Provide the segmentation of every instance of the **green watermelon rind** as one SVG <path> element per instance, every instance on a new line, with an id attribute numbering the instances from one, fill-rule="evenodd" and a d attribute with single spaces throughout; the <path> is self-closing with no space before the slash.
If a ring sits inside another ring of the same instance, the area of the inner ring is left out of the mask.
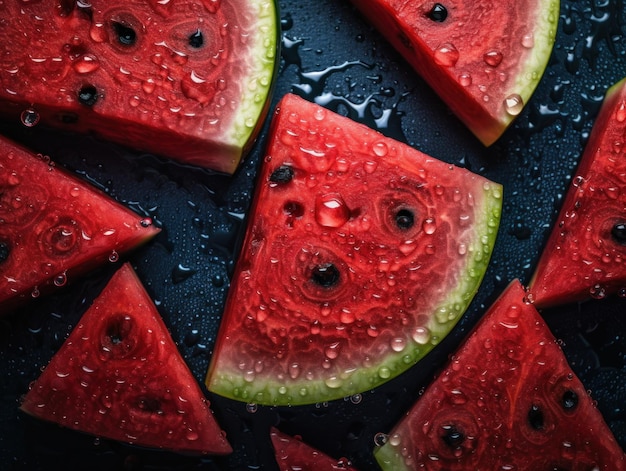
<path id="1" fill-rule="evenodd" d="M 458 271 L 464 274 L 459 277 L 449 277 L 457 284 L 448 288 L 442 285 L 440 292 L 444 293 L 427 326 L 430 332 L 430 343 L 418 344 L 412 340 L 410 334 L 406 334 L 413 348 L 407 347 L 402 352 L 391 354 L 385 359 L 381 361 L 372 360 L 373 366 L 357 368 L 338 381 L 338 387 L 330 387 L 323 381 L 305 381 L 297 395 L 289 392 L 295 389 L 295 385 L 287 386 L 280 382 L 257 378 L 252 382 L 247 382 L 240 371 L 211 371 L 207 376 L 207 386 L 210 391 L 231 399 L 252 404 L 276 406 L 299 406 L 336 400 L 371 390 L 406 371 L 427 355 L 453 328 L 468 308 L 484 278 L 495 243 L 500 221 L 502 206 L 502 186 L 478 176 L 474 176 L 482 194 L 482 198 L 477 194 L 473 195 L 476 200 L 475 210 L 476 222 L 474 226 L 475 236 L 467 251 L 467 261 L 463 269 Z M 456 168 L 451 166 L 452 172 Z"/>
<path id="2" fill-rule="evenodd" d="M 246 87 L 242 92 L 241 98 L 238 109 L 233 118 L 232 126 L 226 132 L 234 148 L 243 150 L 244 155 L 251 146 L 263 122 L 263 118 L 267 113 L 273 88 L 275 82 L 274 78 L 278 67 L 280 28 L 280 24 L 278 8 L 274 0 L 249 0 L 249 8 L 256 10 L 253 16 L 257 18 L 254 31 L 255 35 L 254 46 L 250 52 L 252 69 L 243 82 Z"/>
<path id="3" fill-rule="evenodd" d="M 537 9 L 535 35 L 533 39 L 536 45 L 532 48 L 531 53 L 523 64 L 520 65 L 520 71 L 516 78 L 514 86 L 509 93 L 516 93 L 521 96 L 523 104 L 526 105 L 537 87 L 546 68 L 552 52 L 557 30 L 560 8 L 560 4 L 559 0 L 540 0 Z M 503 124 L 505 128 L 514 120 L 515 116 L 508 114 L 504 109 L 503 118 Z"/>

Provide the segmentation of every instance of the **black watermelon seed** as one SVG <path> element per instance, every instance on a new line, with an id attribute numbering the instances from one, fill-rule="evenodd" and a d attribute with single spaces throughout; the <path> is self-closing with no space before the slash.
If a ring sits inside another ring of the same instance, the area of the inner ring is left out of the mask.
<path id="1" fill-rule="evenodd" d="M 539 406 L 533 404 L 530 409 L 527 416 L 528 422 L 531 428 L 535 430 L 543 430 L 545 425 L 544 420 L 544 416 L 543 412 Z"/>
<path id="2" fill-rule="evenodd" d="M 294 175 L 294 171 L 292 167 L 288 165 L 281 165 L 274 170 L 268 179 L 272 182 L 282 184 L 289 183 L 293 179 Z"/>
<path id="3" fill-rule="evenodd" d="M 98 95 L 96 87 L 92 85 L 85 85 L 79 90 L 78 97 L 79 102 L 84 105 L 92 107 L 96 103 L 98 99 Z"/>
<path id="4" fill-rule="evenodd" d="M 413 211 L 406 209 L 401 209 L 396 213 L 395 218 L 395 222 L 398 228 L 402 230 L 407 230 L 413 227 L 415 222 L 415 219 Z"/>
<path id="5" fill-rule="evenodd" d="M 118 41 L 121 45 L 126 46 L 131 46 L 135 44 L 137 37 L 135 30 L 131 27 L 122 23 L 114 21 L 112 25 Z"/>
<path id="6" fill-rule="evenodd" d="M 443 427 L 444 433 L 441 437 L 442 441 L 449 447 L 453 449 L 459 448 L 465 440 L 464 434 L 460 431 L 453 425 L 447 425 Z"/>
<path id="7" fill-rule="evenodd" d="M 10 254 L 10 250 L 9 245 L 5 242 L 0 242 L 0 264 L 1 264 L 7 260 Z"/>
<path id="8" fill-rule="evenodd" d="M 334 264 L 330 263 L 327 263 L 316 266 L 313 270 L 311 276 L 312 281 L 316 284 L 320 286 L 325 288 L 329 288 L 334 286 L 338 284 L 340 279 L 340 272 Z"/>
<path id="9" fill-rule="evenodd" d="M 427 15 L 430 20 L 437 22 L 444 22 L 447 18 L 448 12 L 446 7 L 439 3 L 435 3 Z"/>
<path id="10" fill-rule="evenodd" d="M 611 235 L 614 240 L 619 244 L 626 245 L 626 222 L 619 222 L 614 225 L 611 231 Z"/>
<path id="11" fill-rule="evenodd" d="M 188 40 L 189 46 L 196 49 L 202 47 L 204 43 L 204 38 L 202 33 L 199 28 L 196 31 L 189 36 Z"/>
<path id="12" fill-rule="evenodd" d="M 563 394 L 561 400 L 561 404 L 564 409 L 568 411 L 571 411 L 577 408 L 578 402 L 578 396 L 576 392 L 568 389 Z"/>

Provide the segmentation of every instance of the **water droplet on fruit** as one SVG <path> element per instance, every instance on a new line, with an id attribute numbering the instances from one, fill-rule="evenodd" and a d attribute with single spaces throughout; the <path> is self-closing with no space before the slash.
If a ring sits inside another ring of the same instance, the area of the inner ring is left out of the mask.
<path id="1" fill-rule="evenodd" d="M 472 83 L 472 79 L 471 74 L 467 73 L 463 73 L 459 75 L 458 80 L 461 86 L 466 87 L 470 86 Z"/>
<path id="2" fill-rule="evenodd" d="M 501 63 L 503 59 L 503 54 L 499 51 L 494 50 L 486 52 L 483 56 L 483 59 L 486 64 L 492 67 L 497 67 Z"/>
<path id="3" fill-rule="evenodd" d="M 387 434 L 382 432 L 379 432 L 375 434 L 373 439 L 374 441 L 375 446 L 378 447 L 382 446 L 386 443 L 388 439 L 388 435 Z"/>
<path id="4" fill-rule="evenodd" d="M 434 59 L 437 64 L 444 67 L 453 67 L 457 62 L 459 58 L 459 52 L 453 44 L 449 43 L 444 43 L 435 50 L 434 55 Z"/>
<path id="5" fill-rule="evenodd" d="M 336 389 L 342 386 L 343 382 L 343 380 L 339 377 L 335 375 L 327 378 L 326 378 L 324 382 L 325 382 L 326 386 L 332 389 Z"/>
<path id="6" fill-rule="evenodd" d="M 350 216 L 350 212 L 341 195 L 337 193 L 331 193 L 329 194 L 321 195 L 316 198 L 315 207 L 315 217 L 318 224 L 325 227 L 341 227 L 347 222 Z"/>
<path id="7" fill-rule="evenodd" d="M 425 233 L 429 235 L 432 235 L 436 230 L 436 224 L 434 218 L 430 217 L 428 218 L 427 218 L 423 221 L 422 228 Z"/>
<path id="8" fill-rule="evenodd" d="M 91 54 L 85 54 L 74 61 L 72 65 L 75 71 L 80 74 L 87 74 L 95 71 L 99 69 L 100 65 L 99 61 L 95 55 Z"/>
<path id="9" fill-rule="evenodd" d="M 520 114 L 524 107 L 524 103 L 522 97 L 518 94 L 511 94 L 504 100 L 504 104 L 506 112 L 512 116 L 516 116 Z"/>
<path id="10" fill-rule="evenodd" d="M 392 350 L 396 352 L 400 352 L 404 350 L 406 346 L 406 339 L 402 337 L 398 337 L 391 340 L 391 346 Z"/>
<path id="11" fill-rule="evenodd" d="M 40 119 L 40 115 L 38 111 L 31 107 L 32 108 L 28 108 L 21 113 L 20 118 L 22 124 L 27 127 L 33 127 L 38 124 Z"/>
<path id="12" fill-rule="evenodd" d="M 336 342 L 326 347 L 325 352 L 326 357 L 329 359 L 334 359 L 338 357 L 339 353 L 339 342 Z"/>
<path id="13" fill-rule="evenodd" d="M 373 150 L 374 154 L 380 157 L 385 157 L 388 153 L 388 147 L 386 143 L 382 142 L 378 142 L 373 145 Z"/>
<path id="14" fill-rule="evenodd" d="M 523 47 L 530 49 L 530 48 L 534 47 L 535 42 L 533 33 L 532 32 L 523 36 L 521 42 Z"/>
<path id="15" fill-rule="evenodd" d="M 624 122 L 626 119 L 626 102 L 622 101 L 618 106 L 616 112 L 615 117 L 618 122 Z"/>
<path id="16" fill-rule="evenodd" d="M 391 377 L 391 370 L 387 367 L 382 367 L 378 369 L 378 374 L 381 379 L 387 379 Z"/>
<path id="17" fill-rule="evenodd" d="M 431 337 L 430 331 L 426 326 L 421 326 L 416 328 L 413 332 L 412 337 L 415 342 L 421 345 L 426 345 L 430 341 Z"/>

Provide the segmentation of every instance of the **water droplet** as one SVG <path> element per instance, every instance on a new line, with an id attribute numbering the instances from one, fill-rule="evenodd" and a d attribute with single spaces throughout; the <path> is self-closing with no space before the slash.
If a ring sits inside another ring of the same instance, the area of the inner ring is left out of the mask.
<path id="1" fill-rule="evenodd" d="M 396 352 L 400 352 L 403 351 L 406 346 L 406 342 L 405 338 L 401 337 L 398 337 L 391 340 L 391 346 L 392 350 Z"/>
<path id="2" fill-rule="evenodd" d="M 40 115 L 37 110 L 31 107 L 26 109 L 21 113 L 20 118 L 22 124 L 27 127 L 33 127 L 38 124 L 40 119 Z"/>
<path id="3" fill-rule="evenodd" d="M 249 413 L 256 413 L 258 409 L 258 408 L 257 404 L 253 403 L 249 403 L 247 404 L 246 405 L 246 411 Z"/>
<path id="4" fill-rule="evenodd" d="M 527 48 L 531 48 L 534 47 L 535 42 L 534 41 L 534 36 L 532 32 L 523 36 L 521 42 L 523 47 Z"/>
<path id="5" fill-rule="evenodd" d="M 607 291 L 606 293 L 606 288 L 599 284 L 596 284 L 590 288 L 589 291 L 590 296 L 595 299 L 602 299 L 606 297 Z"/>
<path id="6" fill-rule="evenodd" d="M 53 282 L 54 286 L 60 287 L 64 286 L 67 282 L 67 277 L 66 272 L 64 272 L 54 277 Z"/>
<path id="7" fill-rule="evenodd" d="M 458 80 L 461 85 L 461 86 L 466 87 L 470 86 L 472 83 L 472 78 L 471 74 L 467 73 L 463 73 L 459 75 Z"/>
<path id="8" fill-rule="evenodd" d="M 343 380 L 339 377 L 335 375 L 334 375 L 325 379 L 325 383 L 328 388 L 334 389 L 339 388 L 343 384 Z"/>
<path id="9" fill-rule="evenodd" d="M 316 197 L 315 210 L 315 218 L 319 225 L 326 227 L 340 227 L 346 223 L 350 216 L 350 212 L 342 197 L 337 193 L 331 193 Z"/>
<path id="10" fill-rule="evenodd" d="M 520 114 L 524 107 L 524 103 L 522 97 L 518 94 L 511 94 L 504 100 L 504 104 L 506 112 L 512 116 L 516 116 Z"/>
<path id="11" fill-rule="evenodd" d="M 434 218 L 430 217 L 425 219 L 422 225 L 422 229 L 426 234 L 431 235 L 435 232 L 436 228 L 436 224 Z"/>
<path id="12" fill-rule="evenodd" d="M 386 143 L 382 142 L 378 142 L 373 145 L 373 150 L 374 154 L 380 157 L 384 157 L 388 152 L 388 147 Z"/>
<path id="13" fill-rule="evenodd" d="M 100 66 L 99 61 L 95 55 L 91 54 L 85 54 L 74 61 L 72 65 L 75 71 L 80 74 L 87 74 L 98 70 Z"/>
<path id="14" fill-rule="evenodd" d="M 618 122 L 624 122 L 626 119 L 626 102 L 622 101 L 618 106 L 616 112 L 615 117 Z"/>
<path id="15" fill-rule="evenodd" d="M 373 439 L 374 441 L 375 446 L 378 447 L 382 446 L 386 443 L 388 439 L 388 435 L 382 432 L 379 432 L 375 434 Z"/>
<path id="16" fill-rule="evenodd" d="M 492 67 L 497 67 L 501 63 L 503 59 L 503 54 L 499 51 L 494 50 L 486 52 L 483 56 L 483 59 L 486 64 Z"/>
<path id="17" fill-rule="evenodd" d="M 453 67 L 457 62 L 459 58 L 459 52 L 453 44 L 449 43 L 444 43 L 435 50 L 434 55 L 434 59 L 437 64 L 444 67 Z"/>
<path id="18" fill-rule="evenodd" d="M 329 359 L 336 359 L 339 354 L 339 342 L 336 342 L 326 347 L 325 352 L 326 357 Z"/>
<path id="19" fill-rule="evenodd" d="M 352 394 L 354 395 L 350 396 L 350 402 L 354 404 L 358 404 L 362 402 L 363 397 L 362 394 L 356 393 L 358 394 Z"/>
<path id="20" fill-rule="evenodd" d="M 430 340 L 431 336 L 430 332 L 428 328 L 424 326 L 416 327 L 413 332 L 412 337 L 415 342 L 421 345 L 427 344 Z"/>
<path id="21" fill-rule="evenodd" d="M 109 262 L 114 263 L 118 261 L 120 257 L 119 256 L 118 252 L 114 250 L 115 251 L 112 251 L 108 258 Z"/>

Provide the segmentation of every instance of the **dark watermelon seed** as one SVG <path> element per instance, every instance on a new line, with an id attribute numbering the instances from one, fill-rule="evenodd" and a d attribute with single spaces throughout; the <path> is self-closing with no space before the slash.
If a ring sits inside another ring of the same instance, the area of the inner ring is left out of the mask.
<path id="1" fill-rule="evenodd" d="M 189 36 L 188 40 L 189 46 L 196 49 L 202 47 L 204 43 L 204 38 L 202 33 L 199 28 L 196 31 Z"/>
<path id="2" fill-rule="evenodd" d="M 10 249 L 7 243 L 5 242 L 0 242 L 0 265 L 8 259 L 10 253 Z"/>
<path id="3" fill-rule="evenodd" d="M 113 21 L 112 23 L 113 29 L 117 37 L 119 43 L 124 46 L 131 46 L 135 44 L 137 36 L 135 30 L 129 26 L 119 22 Z"/>
<path id="4" fill-rule="evenodd" d="M 96 87 L 92 85 L 85 85 L 79 90 L 78 97 L 79 102 L 84 105 L 89 107 L 94 106 L 98 99 L 98 95 Z"/>
<path id="5" fill-rule="evenodd" d="M 435 3 L 429 12 L 428 11 L 427 17 L 433 21 L 438 22 L 444 22 L 447 18 L 448 12 L 446 7 L 439 3 Z"/>
<path id="6" fill-rule="evenodd" d="M 108 325 L 106 331 L 106 335 L 110 341 L 114 345 L 119 345 L 124 339 L 128 330 L 128 326 L 124 324 L 123 318 L 114 318 Z"/>
<path id="7" fill-rule="evenodd" d="M 444 432 L 441 438 L 446 445 L 452 449 L 456 449 L 460 447 L 464 441 L 465 437 L 463 433 L 457 429 L 454 425 L 447 425 L 442 427 Z"/>
<path id="8" fill-rule="evenodd" d="M 544 415 L 540 407 L 533 404 L 530 409 L 527 416 L 528 422 L 531 428 L 535 430 L 543 430 L 545 425 L 544 420 Z"/>
<path id="9" fill-rule="evenodd" d="M 611 235 L 614 240 L 619 244 L 626 245 L 626 222 L 619 222 L 614 225 L 611 231 Z"/>
<path id="10" fill-rule="evenodd" d="M 163 412 L 161 409 L 161 404 L 159 399 L 154 397 L 147 396 L 143 396 L 138 398 L 137 405 L 138 409 L 142 410 L 142 411 L 150 413 L 163 414 Z"/>
<path id="11" fill-rule="evenodd" d="M 398 228 L 402 230 L 407 230 L 413 227 L 415 222 L 415 219 L 413 211 L 406 209 L 401 209 L 396 213 L 395 217 L 395 221 Z"/>
<path id="12" fill-rule="evenodd" d="M 272 183 L 283 184 L 289 183 L 294 177 L 294 172 L 292 167 L 288 165 L 281 165 L 274 170 L 270 176 L 269 179 Z"/>
<path id="13" fill-rule="evenodd" d="M 578 396 L 576 392 L 572 390 L 568 390 L 563 393 L 561 401 L 562 407 L 567 411 L 572 411 L 577 407 L 578 403 Z"/>
<path id="14" fill-rule="evenodd" d="M 340 272 L 334 264 L 330 263 L 327 263 L 316 266 L 313 270 L 311 276 L 313 282 L 318 285 L 325 288 L 330 288 L 338 284 L 340 279 Z"/>

